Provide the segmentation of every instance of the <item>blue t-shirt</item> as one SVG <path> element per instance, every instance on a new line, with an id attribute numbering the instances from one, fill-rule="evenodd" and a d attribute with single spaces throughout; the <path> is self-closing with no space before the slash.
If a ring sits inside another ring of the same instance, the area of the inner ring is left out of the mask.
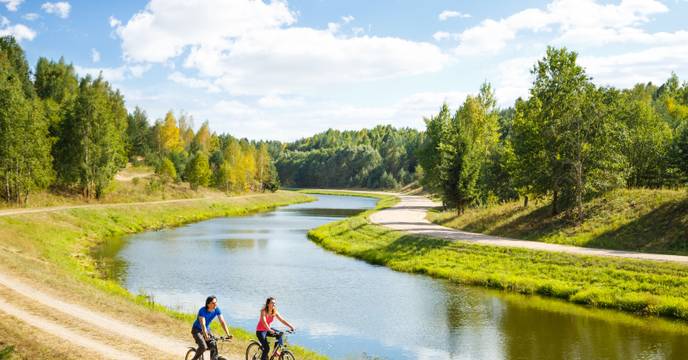
<path id="1" fill-rule="evenodd" d="M 221 311 L 219 307 L 217 307 L 212 311 L 208 311 L 205 306 L 199 309 L 197 317 L 193 325 L 192 329 L 202 330 L 201 326 L 199 322 L 199 317 L 205 317 L 206 329 L 209 330 L 210 324 L 216 316 L 221 315 Z"/>

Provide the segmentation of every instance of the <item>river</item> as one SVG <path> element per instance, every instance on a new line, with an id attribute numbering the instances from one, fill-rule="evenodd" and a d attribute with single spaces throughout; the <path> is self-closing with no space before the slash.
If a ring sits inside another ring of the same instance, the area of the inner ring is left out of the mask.
<path id="1" fill-rule="evenodd" d="M 401 273 L 326 251 L 308 240 L 305 234 L 311 229 L 375 206 L 375 199 L 358 197 L 318 195 L 318 201 L 279 208 L 273 211 L 241 217 L 218 218 L 167 230 L 147 232 L 109 241 L 98 253 L 110 276 L 119 280 L 129 291 L 148 295 L 155 301 L 177 310 L 195 313 L 209 294 L 217 294 L 220 307 L 229 323 L 251 331 L 255 329 L 260 308 L 267 296 L 274 296 L 281 314 L 298 329 L 289 340 L 336 359 L 380 358 L 385 359 L 685 359 L 688 355 L 688 327 L 683 323 L 657 319 L 647 319 L 606 310 L 598 310 L 533 296 L 514 295 L 458 285 L 424 276 Z"/>

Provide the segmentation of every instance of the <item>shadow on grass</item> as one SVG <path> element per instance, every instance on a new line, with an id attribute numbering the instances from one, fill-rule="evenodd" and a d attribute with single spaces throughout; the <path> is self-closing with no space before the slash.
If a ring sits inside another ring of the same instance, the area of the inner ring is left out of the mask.
<path id="1" fill-rule="evenodd" d="M 614 230 L 603 233 L 588 242 L 585 247 L 604 248 L 647 252 L 666 253 L 688 255 L 688 200 L 668 202 L 633 221 Z"/>

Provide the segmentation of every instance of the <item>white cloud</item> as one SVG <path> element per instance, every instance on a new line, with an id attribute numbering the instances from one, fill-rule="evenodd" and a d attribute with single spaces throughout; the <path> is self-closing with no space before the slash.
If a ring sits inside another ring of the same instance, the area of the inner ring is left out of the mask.
<path id="1" fill-rule="evenodd" d="M 114 25 L 122 41 L 122 47 L 125 57 L 133 61 L 163 62 L 180 55 L 186 46 L 215 46 L 219 44 L 227 44 L 226 39 L 240 36 L 250 31 L 292 24 L 295 20 L 294 14 L 288 9 L 286 3 L 279 1 L 274 1 L 268 4 L 261 1 L 231 0 L 232 1 L 212 0 L 195 3 L 182 0 L 151 0 L 143 11 L 135 14 L 125 25 Z"/>
<path id="2" fill-rule="evenodd" d="M 327 24 L 327 30 L 331 33 L 337 33 L 340 29 L 342 24 L 336 23 L 331 22 Z"/>
<path id="3" fill-rule="evenodd" d="M 138 78 L 140 77 L 151 68 L 151 64 L 144 64 L 142 65 L 130 65 L 128 66 L 128 70 L 134 78 Z"/>
<path id="4" fill-rule="evenodd" d="M 8 19 L 1 17 L 0 22 L 0 36 L 13 36 L 18 43 L 24 40 L 32 41 L 36 37 L 36 32 L 32 29 L 22 24 L 11 25 Z"/>
<path id="5" fill-rule="evenodd" d="M 208 92 L 215 93 L 220 91 L 220 88 L 208 80 L 189 77 L 177 71 L 172 73 L 167 78 L 172 81 L 186 86 L 192 88 L 199 88 L 206 89 Z"/>
<path id="6" fill-rule="evenodd" d="M 469 14 L 467 14 L 456 11 L 448 10 L 444 10 L 438 15 L 438 19 L 441 21 L 445 21 L 451 18 L 457 17 L 460 18 L 469 18 L 472 16 Z"/>
<path id="7" fill-rule="evenodd" d="M 110 82 L 116 82 L 124 80 L 126 77 L 127 70 L 126 66 L 114 67 L 116 68 L 108 67 L 84 67 L 75 65 L 75 70 L 77 74 L 81 77 L 86 77 L 84 76 L 89 75 L 95 78 L 102 74 L 104 79 Z"/>
<path id="8" fill-rule="evenodd" d="M 68 17 L 71 9 L 71 5 L 67 2 L 56 2 L 54 3 L 48 2 L 41 4 L 41 9 L 50 14 L 54 14 L 64 19 Z"/>
<path id="9" fill-rule="evenodd" d="M 327 31 L 295 27 L 286 29 L 276 29 L 254 32 L 235 40 L 227 50 L 205 47 L 194 47 L 185 61 L 185 66 L 197 69 L 205 76 L 217 76 L 220 86 L 234 94 L 253 94 L 307 92 L 318 87 L 420 74 L 442 70 L 449 58 L 434 45 L 409 41 L 397 38 L 366 37 L 338 37 Z"/>
<path id="10" fill-rule="evenodd" d="M 682 74 L 688 74 L 688 43 L 682 45 L 664 46 L 657 46 L 613 55 L 579 56 L 578 64 L 585 68 L 587 74 L 593 78 L 593 82 L 599 86 L 612 86 L 620 88 L 629 88 L 638 83 L 645 83 L 650 81 L 656 84 L 663 83 L 670 75 L 672 71 Z M 527 97 L 533 81 L 533 76 L 530 71 L 541 56 L 529 56 L 510 59 L 498 64 L 495 85 L 497 97 L 501 106 L 510 106 L 517 97 Z"/>
<path id="11" fill-rule="evenodd" d="M 27 13 L 22 16 L 22 18 L 29 21 L 33 21 L 39 18 L 40 16 L 39 14 L 35 13 Z"/>
<path id="12" fill-rule="evenodd" d="M 348 23 L 353 21 L 356 19 L 353 16 L 349 15 L 348 16 L 344 16 L 341 18 L 344 23 L 344 24 L 348 24 Z"/>
<path id="13" fill-rule="evenodd" d="M 92 48 L 91 51 L 91 59 L 93 63 L 96 63 L 100 61 L 101 59 L 101 54 L 94 48 Z"/>
<path id="14" fill-rule="evenodd" d="M 12 12 L 17 11 L 20 4 L 23 3 L 24 0 L 0 0 L 0 3 L 4 3 L 7 10 Z"/>
<path id="15" fill-rule="evenodd" d="M 117 67 L 84 67 L 75 65 L 75 69 L 77 74 L 82 77 L 89 75 L 95 78 L 102 74 L 102 77 L 109 82 L 113 83 L 122 81 L 131 78 L 139 77 L 150 68 L 148 65 L 135 65 L 137 66 L 124 65 Z"/>
<path id="16" fill-rule="evenodd" d="M 558 30 L 558 36 L 554 41 L 582 46 L 596 46 L 617 43 L 640 42 L 649 44 L 658 42 L 665 43 L 679 43 L 687 38 L 685 32 L 669 33 L 648 33 L 639 27 L 651 20 L 651 16 L 667 12 L 668 8 L 658 0 L 622 0 L 617 4 L 601 4 L 594 0 L 555 0 L 542 9 L 527 9 L 500 20 L 487 19 L 459 34 L 459 45 L 456 50 L 456 54 L 463 55 L 494 54 L 500 51 L 522 31 L 536 32 Z"/>
<path id="17" fill-rule="evenodd" d="M 183 55 L 185 68 L 198 70 L 199 76 L 213 78 L 214 84 L 233 94 L 263 95 L 315 91 L 318 87 L 427 73 L 441 70 L 448 61 L 448 56 L 433 44 L 417 42 L 391 37 L 359 36 L 345 36 L 338 32 L 340 24 L 335 24 L 324 30 L 292 26 L 296 21 L 296 16 L 282 0 L 266 3 L 259 1 L 235 0 L 229 1 L 213 0 L 191 5 L 181 0 L 167 1 L 153 0 L 142 10 L 125 23 L 111 22 L 121 40 L 123 52 L 127 61 L 164 63 Z"/>
<path id="18" fill-rule="evenodd" d="M 109 25 L 114 28 L 121 26 L 121 21 L 113 16 L 110 16 L 108 20 L 109 20 Z"/>
<path id="19" fill-rule="evenodd" d="M 443 31 L 439 31 L 433 34 L 433 38 L 437 41 L 441 41 L 447 39 L 448 39 L 453 36 L 452 35 L 451 33 Z"/>
<path id="20" fill-rule="evenodd" d="M 670 75 L 672 71 L 683 74 L 688 74 L 688 42 L 679 45 L 650 47 L 642 50 L 607 56 L 583 56 L 579 57 L 579 63 L 586 68 L 587 73 L 593 77 L 593 81 L 600 85 L 612 85 L 618 87 L 630 87 L 637 83 L 644 83 L 651 81 L 655 83 L 663 83 Z"/>
<path id="21" fill-rule="evenodd" d="M 271 94 L 260 98 L 257 102 L 260 107 L 267 108 L 278 108 L 293 107 L 297 107 L 305 105 L 305 102 L 303 98 L 290 98 L 284 97 L 277 95 Z"/>

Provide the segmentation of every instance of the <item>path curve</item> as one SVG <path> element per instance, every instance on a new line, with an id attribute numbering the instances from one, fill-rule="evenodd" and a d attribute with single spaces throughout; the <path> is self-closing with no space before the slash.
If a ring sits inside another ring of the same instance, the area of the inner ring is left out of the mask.
<path id="1" fill-rule="evenodd" d="M 600 256 L 671 262 L 688 264 L 688 256 L 658 254 L 616 250 L 589 248 L 532 241 L 520 240 L 463 231 L 435 224 L 426 219 L 427 210 L 441 205 L 423 196 L 406 195 L 394 193 L 386 193 L 396 196 L 400 199 L 399 203 L 390 208 L 373 213 L 369 218 L 371 222 L 397 230 L 419 235 L 423 235 L 455 241 L 462 241 L 477 244 L 495 246 L 520 248 L 545 251 L 566 253 L 589 256 Z"/>

